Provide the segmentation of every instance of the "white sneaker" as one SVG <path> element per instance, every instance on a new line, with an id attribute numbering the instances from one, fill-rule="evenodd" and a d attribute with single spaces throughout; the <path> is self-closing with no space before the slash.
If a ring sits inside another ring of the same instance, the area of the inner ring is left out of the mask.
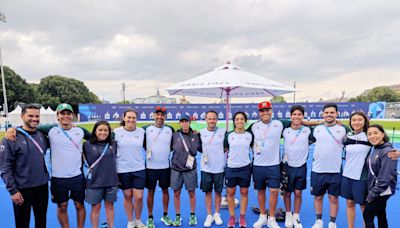
<path id="1" fill-rule="evenodd" d="M 270 217 L 268 218 L 268 222 L 267 224 L 269 228 L 280 228 L 276 221 L 275 217 Z"/>
<path id="2" fill-rule="evenodd" d="M 214 220 L 212 215 L 211 214 L 207 215 L 207 216 L 204 223 L 204 227 L 211 227 L 212 224 Z"/>
<path id="3" fill-rule="evenodd" d="M 323 228 L 323 220 L 321 219 L 317 219 L 315 223 L 312 227 L 313 228 Z"/>
<path id="4" fill-rule="evenodd" d="M 292 228 L 293 226 L 293 219 L 292 212 L 286 212 L 285 215 L 285 227 L 288 228 Z"/>
<path id="5" fill-rule="evenodd" d="M 266 214 L 261 214 L 260 213 L 259 218 L 253 225 L 254 228 L 260 228 L 265 225 L 267 225 L 268 221 L 267 216 Z"/>
<path id="6" fill-rule="evenodd" d="M 146 225 L 143 224 L 141 220 L 135 220 L 135 226 L 133 227 L 138 228 L 146 228 Z"/>
<path id="7" fill-rule="evenodd" d="M 216 225 L 222 225 L 223 223 L 222 218 L 221 220 L 221 215 L 218 213 L 214 213 L 213 218 L 214 221 Z"/>
<path id="8" fill-rule="evenodd" d="M 294 213 L 293 216 L 292 220 L 293 222 L 294 228 L 303 228 L 303 227 L 300 221 L 300 217 L 299 214 Z"/>
<path id="9" fill-rule="evenodd" d="M 336 223 L 332 222 L 329 222 L 328 227 L 329 228 L 337 228 Z"/>
<path id="10" fill-rule="evenodd" d="M 127 226 L 127 228 L 135 228 L 135 221 L 128 221 Z"/>

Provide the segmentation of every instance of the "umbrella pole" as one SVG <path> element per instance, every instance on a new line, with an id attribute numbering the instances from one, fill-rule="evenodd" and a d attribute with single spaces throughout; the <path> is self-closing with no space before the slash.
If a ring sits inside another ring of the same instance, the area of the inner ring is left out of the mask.
<path id="1" fill-rule="evenodd" d="M 229 118 L 230 104 L 229 100 L 230 96 L 230 91 L 228 88 L 227 92 L 226 103 L 226 116 L 225 114 L 226 120 L 226 130 L 228 133 L 229 129 Z"/>

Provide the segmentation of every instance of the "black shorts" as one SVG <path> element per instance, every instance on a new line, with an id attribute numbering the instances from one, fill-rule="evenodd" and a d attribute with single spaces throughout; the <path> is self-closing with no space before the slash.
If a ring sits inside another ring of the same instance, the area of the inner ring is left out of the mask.
<path id="1" fill-rule="evenodd" d="M 307 172 L 307 165 L 305 164 L 299 167 L 292 167 L 288 166 L 288 189 L 286 189 L 290 192 L 294 192 L 296 190 L 302 190 L 306 189 L 307 182 L 306 178 Z"/>
<path id="2" fill-rule="evenodd" d="M 203 192 L 212 192 L 214 185 L 214 191 L 218 193 L 221 193 L 223 189 L 223 187 L 224 173 L 215 173 L 217 174 L 201 171 L 201 179 L 200 188 L 201 188 Z"/>
<path id="3" fill-rule="evenodd" d="M 237 168 L 232 168 L 226 167 L 225 170 L 225 185 L 228 187 L 234 187 L 238 186 L 248 188 L 250 185 L 252 169 L 250 164 L 248 166 Z"/>
<path id="4" fill-rule="evenodd" d="M 278 189 L 280 186 L 280 175 L 281 177 L 280 169 L 280 165 L 273 165 L 271 166 L 253 166 L 253 174 L 254 188 L 258 190 L 266 189 L 266 187 Z"/>
<path id="5" fill-rule="evenodd" d="M 328 194 L 337 197 L 340 195 L 341 185 L 341 173 L 321 173 L 311 172 L 311 194 L 315 196 L 321 196 L 328 192 Z"/>
<path id="6" fill-rule="evenodd" d="M 53 203 L 57 203 L 58 204 L 66 202 L 70 199 L 82 203 L 84 203 L 85 197 L 85 190 L 86 186 L 85 182 L 85 178 L 83 174 L 77 175 L 79 176 L 68 178 L 60 178 L 52 177 L 51 180 L 51 198 Z"/>
<path id="7" fill-rule="evenodd" d="M 119 183 L 120 181 L 119 188 L 123 190 L 135 188 L 133 189 L 144 189 L 146 180 L 146 172 L 145 170 L 141 170 L 139 171 L 124 173 L 118 173 Z"/>
<path id="8" fill-rule="evenodd" d="M 146 169 L 146 185 L 145 183 L 146 188 L 151 190 L 155 190 L 157 183 L 158 180 L 159 187 L 162 189 L 167 189 L 170 187 L 171 173 L 171 169 L 169 168 L 165 168 L 167 169 Z"/>

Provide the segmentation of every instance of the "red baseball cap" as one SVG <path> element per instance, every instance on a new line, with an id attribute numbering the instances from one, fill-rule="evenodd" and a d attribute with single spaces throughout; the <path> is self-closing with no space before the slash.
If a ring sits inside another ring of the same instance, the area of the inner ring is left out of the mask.
<path id="1" fill-rule="evenodd" d="M 267 101 L 263 101 L 262 103 L 261 101 L 258 105 L 258 109 L 259 111 L 263 109 L 272 109 L 272 105 L 271 102 Z"/>

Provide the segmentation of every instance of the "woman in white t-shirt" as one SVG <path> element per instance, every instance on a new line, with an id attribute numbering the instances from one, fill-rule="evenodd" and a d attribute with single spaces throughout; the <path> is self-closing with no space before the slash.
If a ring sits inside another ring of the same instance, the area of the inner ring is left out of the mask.
<path id="1" fill-rule="evenodd" d="M 145 155 L 143 147 L 144 137 L 144 130 L 136 126 L 138 114 L 134 109 L 127 109 L 123 115 L 123 119 L 121 123 L 122 126 L 114 130 L 115 138 L 117 145 L 117 152 L 116 163 L 118 176 L 120 184 L 119 187 L 123 190 L 124 196 L 124 206 L 126 214 L 128 218 L 128 228 L 145 228 L 145 225 L 141 221 L 141 214 L 143 206 L 143 196 L 146 178 L 145 167 Z M 133 219 L 133 211 L 135 211 L 135 219 Z M 132 201 L 133 198 L 134 204 Z"/>
<path id="2" fill-rule="evenodd" d="M 245 125 L 247 122 L 247 115 L 243 112 L 236 112 L 233 118 L 234 122 L 234 130 L 227 134 L 225 140 L 225 148 L 227 152 L 227 166 L 225 170 L 225 184 L 227 188 L 227 198 L 230 217 L 228 223 L 227 227 L 234 227 L 236 222 L 235 213 L 235 204 L 234 199 L 236 191 L 236 186 L 240 186 L 240 192 L 241 196 L 240 203 L 240 214 L 239 223 L 240 227 L 247 227 L 245 216 L 248 202 L 248 187 L 250 186 L 251 172 L 251 163 L 250 154 L 252 153 L 253 135 L 245 129 Z"/>

